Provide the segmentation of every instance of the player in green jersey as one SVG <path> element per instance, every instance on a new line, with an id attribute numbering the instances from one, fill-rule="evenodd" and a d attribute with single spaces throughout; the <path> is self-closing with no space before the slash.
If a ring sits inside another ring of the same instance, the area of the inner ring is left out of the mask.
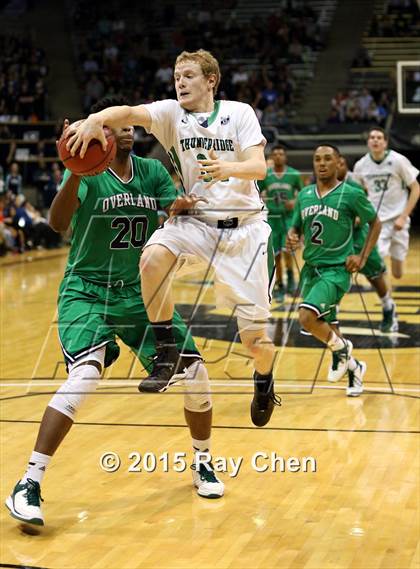
<path id="1" fill-rule="evenodd" d="M 118 358 L 119 348 L 115 340 L 117 335 L 131 349 L 149 371 L 154 364 L 155 340 L 141 295 L 139 273 L 139 263 L 142 247 L 158 225 L 158 207 L 167 208 L 177 201 L 177 192 L 168 173 L 159 161 L 133 156 L 134 127 L 115 128 L 117 153 L 108 170 L 97 176 L 82 178 L 66 171 L 62 186 L 51 207 L 50 224 L 58 232 L 72 226 L 72 242 L 65 274 L 59 290 L 58 309 L 59 338 L 67 364 L 68 378 L 48 404 L 41 423 L 36 443 L 26 472 L 5 502 L 12 516 L 22 522 L 34 525 L 45 525 L 40 505 L 40 484 L 51 458 L 72 426 L 76 413 L 87 396 L 96 389 L 103 369 Z M 223 496 L 223 485 L 215 476 L 211 463 L 202 461 L 200 453 L 209 452 L 212 416 L 212 405 L 207 371 L 193 340 L 180 316 L 174 312 L 174 332 L 184 371 L 178 375 L 186 380 L 184 412 L 190 430 L 195 456 L 193 463 L 193 480 L 199 495 L 208 498 Z M 94 107 L 94 112 L 122 102 L 120 98 L 106 98 Z"/>
<path id="2" fill-rule="evenodd" d="M 282 258 L 283 251 L 287 273 L 287 283 L 286 290 L 288 294 L 293 294 L 295 290 L 295 282 L 293 268 L 293 256 L 285 249 L 287 232 L 290 228 L 296 196 L 303 186 L 299 171 L 287 165 L 287 156 L 286 149 L 280 145 L 276 145 L 271 149 L 270 158 L 274 165 L 268 169 L 266 179 L 257 182 L 268 210 L 268 222 L 272 230 L 272 239 L 275 255 L 277 287 L 273 292 L 274 297 L 279 301 L 283 301 L 285 293 L 283 282 Z"/>
<path id="3" fill-rule="evenodd" d="M 379 253 L 377 246 L 375 245 L 364 266 L 360 271 L 368 280 L 376 292 L 382 304 L 383 318 L 380 327 L 381 332 L 385 333 L 398 332 L 398 322 L 395 303 L 392 298 L 392 294 L 385 277 L 386 270 L 386 266 L 382 258 Z M 337 177 L 340 181 L 344 181 L 349 184 L 364 189 L 364 188 L 353 179 L 349 170 L 346 158 L 340 154 L 338 165 Z M 368 224 L 361 225 L 357 221 L 353 233 L 354 249 L 357 254 L 361 252 L 368 233 Z"/>
<path id="4" fill-rule="evenodd" d="M 352 356 L 352 343 L 341 336 L 338 329 L 336 315 L 337 306 L 350 286 L 352 272 L 360 271 L 365 264 L 378 238 L 381 225 L 372 206 L 363 190 L 339 181 L 337 175 L 339 152 L 333 145 L 323 144 L 315 149 L 313 161 L 316 183 L 303 188 L 297 198 L 293 214 L 292 227 L 288 232 L 287 246 L 292 251 L 298 246 L 300 235 L 304 236 L 304 251 L 303 256 L 305 264 L 301 272 L 300 285 L 302 300 L 299 306 L 299 320 L 304 329 L 325 344 L 337 356 L 338 364 L 336 372 L 330 380 L 337 381 L 348 371 L 349 379 L 346 395 L 353 396 L 361 395 L 363 388 L 363 377 L 366 371 L 366 363 L 355 360 Z M 356 217 L 360 217 L 361 223 L 369 223 L 369 231 L 364 246 L 359 254 L 353 254 L 353 228 Z"/>

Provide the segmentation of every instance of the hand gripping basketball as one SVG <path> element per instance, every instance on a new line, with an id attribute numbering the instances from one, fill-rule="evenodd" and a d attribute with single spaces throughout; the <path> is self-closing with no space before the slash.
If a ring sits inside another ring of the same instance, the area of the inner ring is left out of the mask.
<path id="1" fill-rule="evenodd" d="M 105 127 L 103 129 L 106 140 L 106 150 L 103 150 L 102 143 L 96 139 L 92 139 L 88 145 L 83 159 L 78 152 L 73 156 L 67 148 L 68 140 L 76 128 L 84 122 L 83 120 L 78 121 L 70 125 L 68 120 L 66 119 L 63 126 L 63 132 L 57 144 L 57 148 L 59 156 L 64 165 L 73 173 L 80 176 L 91 176 L 99 174 L 106 170 L 114 158 L 117 150 L 115 139 L 113 133 L 109 128 Z"/>

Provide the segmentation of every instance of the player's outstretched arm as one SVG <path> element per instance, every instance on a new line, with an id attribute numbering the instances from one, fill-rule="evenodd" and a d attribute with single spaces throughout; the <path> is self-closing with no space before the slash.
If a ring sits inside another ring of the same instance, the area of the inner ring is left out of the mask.
<path id="1" fill-rule="evenodd" d="M 107 145 L 107 141 L 103 129 L 104 124 L 110 128 L 119 128 L 127 126 L 141 126 L 149 130 L 151 126 L 151 115 L 144 105 L 140 105 L 132 107 L 126 105 L 122 106 L 113 106 L 96 113 L 91 114 L 87 119 L 80 123 L 76 123 L 69 126 L 68 141 L 66 146 L 73 156 L 80 148 L 80 155 L 83 159 L 89 143 L 92 139 L 96 139 L 100 141 L 105 152 Z"/>
<path id="2" fill-rule="evenodd" d="M 364 244 L 362 250 L 359 255 L 352 255 L 346 258 L 346 269 L 350 272 L 356 272 L 363 268 L 378 239 L 381 229 L 381 223 L 377 215 L 369 224 L 369 231 Z"/>

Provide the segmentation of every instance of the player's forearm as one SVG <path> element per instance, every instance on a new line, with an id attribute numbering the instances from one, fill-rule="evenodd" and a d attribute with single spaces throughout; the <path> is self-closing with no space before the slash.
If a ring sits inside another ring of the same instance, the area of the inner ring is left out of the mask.
<path id="1" fill-rule="evenodd" d="M 70 224 L 73 215 L 79 206 L 78 193 L 81 177 L 71 174 L 55 197 L 52 203 L 49 214 L 49 224 L 54 231 L 59 232 L 66 231 Z"/>
<path id="2" fill-rule="evenodd" d="M 419 199 L 420 195 L 420 188 L 419 183 L 416 181 L 410 185 L 410 191 L 409 198 L 407 202 L 406 206 L 401 214 L 407 217 L 410 216 L 414 209 Z"/>
<path id="3" fill-rule="evenodd" d="M 229 162 L 229 176 L 247 180 L 262 180 L 266 177 L 267 169 L 266 165 L 265 160 L 261 160 L 257 158 L 251 158 L 244 161 L 238 162 Z"/>
<path id="4" fill-rule="evenodd" d="M 364 245 L 360 254 L 364 263 L 366 261 L 373 249 L 376 244 L 379 237 L 382 225 L 378 217 L 374 217 L 376 218 L 369 224 L 369 231 Z"/>
<path id="5" fill-rule="evenodd" d="M 142 105 L 132 107 L 127 105 L 122 106 L 113 106 L 96 113 L 89 115 L 89 120 L 93 120 L 102 126 L 106 125 L 111 128 L 120 128 L 128 126 L 142 126 L 149 129 L 151 121 L 150 115 L 146 108 Z"/>

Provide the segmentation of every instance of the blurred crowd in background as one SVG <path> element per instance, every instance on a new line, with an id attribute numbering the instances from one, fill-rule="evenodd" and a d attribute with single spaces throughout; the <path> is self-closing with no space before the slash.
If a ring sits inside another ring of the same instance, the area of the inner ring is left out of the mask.
<path id="1" fill-rule="evenodd" d="M 73 15 L 74 45 L 79 67 L 78 80 L 84 91 L 83 105 L 86 112 L 98 98 L 123 90 L 135 104 L 176 96 L 173 87 L 173 60 L 183 50 L 193 51 L 202 48 L 210 50 L 221 63 L 222 80 L 219 92 L 220 98 L 239 100 L 249 103 L 257 109 L 262 121 L 274 122 L 287 116 L 295 95 L 295 83 L 290 65 L 304 63 L 313 51 L 321 50 L 324 45 L 320 16 L 306 3 L 293 2 L 285 9 L 256 17 L 249 21 L 238 21 L 234 2 L 202 2 L 199 9 L 186 13 L 173 2 L 156 8 L 151 4 L 135 7 L 131 2 L 119 1 L 117 12 L 113 1 L 98 13 L 89 1 L 81 0 L 76 4 Z M 130 19 L 123 19 L 115 14 L 130 14 Z M 142 17 L 136 18 L 133 11 L 140 10 Z M 154 22 L 153 31 L 148 27 L 149 20 Z M 241 60 L 247 60 L 247 67 L 241 66 Z M 156 33 L 156 28 L 161 29 L 161 33 Z"/>
<path id="2" fill-rule="evenodd" d="M 338 91 L 331 101 L 331 107 L 330 114 L 328 118 L 328 123 L 354 123 L 365 122 L 371 124 L 376 124 L 383 127 L 391 109 L 392 98 L 388 90 L 372 91 L 365 88 L 360 92 L 354 89 L 348 92 Z"/>
<path id="3" fill-rule="evenodd" d="M 244 101 L 252 105 L 263 127 L 292 128 L 301 91 L 299 82 L 304 75 L 310 82 L 317 54 L 328 44 L 328 29 L 325 12 L 302 0 L 279 0 L 275 10 L 256 13 L 246 17 L 238 9 L 238 0 L 211 0 L 197 2 L 193 11 L 185 11 L 182 5 L 168 0 L 155 3 L 133 3 L 128 0 L 110 0 L 101 6 L 88 0 L 77 0 L 68 5 L 70 27 L 74 56 L 74 73 L 79 86 L 81 105 L 85 113 L 101 97 L 122 92 L 134 105 L 158 99 L 175 97 L 173 85 L 173 65 L 175 57 L 183 50 L 209 49 L 221 63 L 222 78 L 218 98 Z M 0 221 L 0 256 L 9 250 L 19 253 L 27 249 L 58 246 L 61 238 L 48 228 L 48 211 L 62 181 L 63 167 L 57 160 L 55 141 L 60 137 L 62 124 L 52 122 L 40 132 L 36 124 L 50 119 L 48 92 L 49 67 L 45 52 L 29 33 L 1 32 L 0 37 Z M 356 89 L 339 90 L 332 98 L 328 123 L 360 123 L 384 125 L 392 109 L 394 94 L 391 90 L 363 88 L 363 83 Z M 419 9 L 415 0 L 389 0 L 383 11 L 372 19 L 370 35 L 383 37 L 420 35 Z M 139 128 L 136 132 L 136 149 L 142 155 L 147 155 L 155 143 L 152 137 Z M 373 55 L 361 46 L 352 63 L 352 69 L 371 68 Z M 22 9 L 28 4 L 21 0 Z"/>
<path id="4" fill-rule="evenodd" d="M 45 81 L 48 74 L 48 68 L 44 51 L 35 45 L 31 37 L 25 34 L 24 36 L 8 35 L 0 33 L 0 120 L 4 121 L 13 117 L 17 116 L 21 119 L 34 122 L 47 119 L 48 115 L 47 95 Z"/>

